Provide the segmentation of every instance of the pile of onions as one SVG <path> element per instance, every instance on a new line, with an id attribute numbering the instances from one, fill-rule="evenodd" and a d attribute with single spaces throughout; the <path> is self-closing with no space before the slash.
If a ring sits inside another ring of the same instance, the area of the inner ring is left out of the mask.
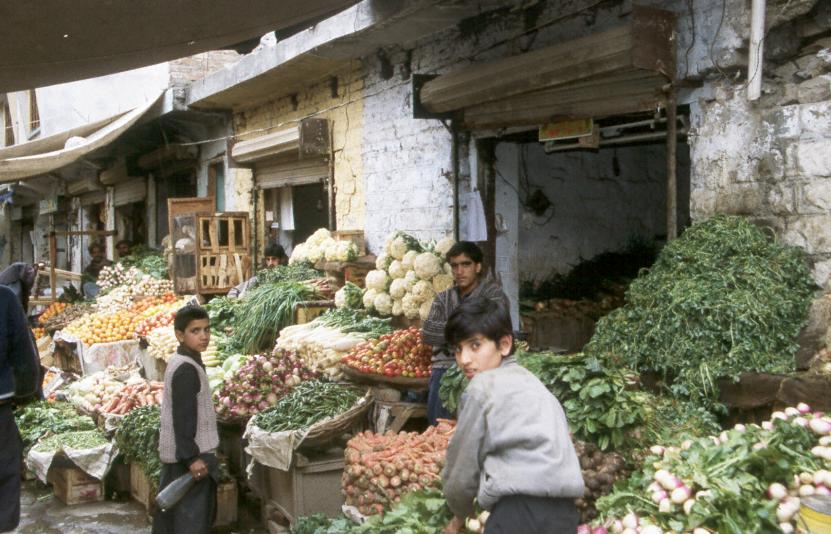
<path id="1" fill-rule="evenodd" d="M 306 380 L 317 378 L 317 374 L 305 367 L 293 353 L 276 350 L 270 355 L 259 355 L 251 357 L 233 374 L 225 379 L 223 386 L 216 395 L 216 411 L 221 417 L 240 419 L 246 419 L 273 405 L 291 388 Z"/>
<path id="2" fill-rule="evenodd" d="M 345 453 L 346 464 L 342 478 L 342 489 L 347 505 L 355 506 L 364 515 L 382 514 L 388 504 L 400 501 L 401 495 L 427 487 L 439 486 L 441 481 L 441 471 L 444 465 L 447 447 L 455 428 L 455 421 L 439 420 L 439 425 L 428 428 L 424 433 L 377 434 L 370 431 L 360 433 L 349 441 Z"/>
<path id="3" fill-rule="evenodd" d="M 594 501 L 610 492 L 614 483 L 628 475 L 626 463 L 621 455 L 613 452 L 605 453 L 592 443 L 576 441 L 574 445 L 579 458 L 583 477 L 586 487 L 586 492 L 583 498 L 577 500 L 576 504 L 580 513 L 582 521 L 587 523 L 598 516 Z"/>

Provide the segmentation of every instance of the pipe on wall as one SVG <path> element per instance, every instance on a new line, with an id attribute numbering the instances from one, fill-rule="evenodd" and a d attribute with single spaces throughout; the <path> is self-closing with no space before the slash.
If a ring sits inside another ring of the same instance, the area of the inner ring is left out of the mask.
<path id="1" fill-rule="evenodd" d="M 751 15 L 750 41 L 749 52 L 747 98 L 751 101 L 757 100 L 761 94 L 764 42 L 764 36 L 765 14 L 766 4 L 765 0 L 752 0 Z"/>

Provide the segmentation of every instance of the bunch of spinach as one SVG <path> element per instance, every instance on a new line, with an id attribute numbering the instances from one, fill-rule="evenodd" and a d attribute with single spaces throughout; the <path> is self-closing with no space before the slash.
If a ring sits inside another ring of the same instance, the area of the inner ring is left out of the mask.
<path id="1" fill-rule="evenodd" d="M 310 380 L 297 385 L 287 394 L 278 400 L 276 404 L 255 416 L 254 423 L 260 428 L 269 432 L 274 432 L 305 429 L 325 419 L 334 417 L 343 413 L 353 407 L 362 396 L 364 392 L 352 386 L 318 380 Z"/>
<path id="2" fill-rule="evenodd" d="M 386 334 L 392 333 L 394 330 L 390 324 L 391 320 L 389 318 L 385 319 L 372 316 L 365 311 L 346 308 L 335 308 L 326 312 L 315 320 L 316 323 L 336 328 L 345 333 L 360 333 L 367 334 L 367 338 L 376 338 Z"/>
<path id="3" fill-rule="evenodd" d="M 160 407 L 155 405 L 141 407 L 130 411 L 123 419 L 116 434 L 116 444 L 128 463 L 135 463 L 139 465 L 154 487 L 158 486 L 162 464 L 158 453 L 160 421 Z"/>
<path id="4" fill-rule="evenodd" d="M 689 399 L 711 410 L 718 410 L 716 380 L 724 376 L 736 380 L 743 371 L 783 373 L 792 370 L 797 336 L 805 322 L 813 287 L 804 251 L 779 244 L 742 217 L 719 215 L 688 228 L 682 236 L 665 247 L 652 268 L 641 273 L 628 289 L 626 305 L 601 319 L 585 352 L 608 364 L 626 366 L 638 372 L 658 372 L 675 396 Z"/>

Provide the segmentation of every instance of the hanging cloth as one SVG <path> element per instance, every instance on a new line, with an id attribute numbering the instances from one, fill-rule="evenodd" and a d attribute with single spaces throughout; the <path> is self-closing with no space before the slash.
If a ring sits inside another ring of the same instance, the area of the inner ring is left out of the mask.
<path id="1" fill-rule="evenodd" d="M 280 188 L 279 192 L 280 224 L 280 229 L 283 231 L 293 231 L 295 228 L 295 221 L 293 209 L 293 198 L 292 187 L 289 186 Z"/>
<path id="2" fill-rule="evenodd" d="M 467 216 L 464 239 L 468 241 L 479 242 L 488 241 L 487 225 L 484 208 L 479 191 L 475 189 L 466 194 Z"/>

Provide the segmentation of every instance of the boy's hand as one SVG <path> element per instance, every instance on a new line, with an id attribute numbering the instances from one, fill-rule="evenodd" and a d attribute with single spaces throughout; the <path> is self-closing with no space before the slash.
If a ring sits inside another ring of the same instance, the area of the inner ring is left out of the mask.
<path id="1" fill-rule="evenodd" d="M 453 518 L 444 529 L 444 534 L 458 534 L 462 531 L 464 524 L 464 520 L 454 516 Z"/>
<path id="2" fill-rule="evenodd" d="M 205 477 L 208 473 L 208 469 L 206 464 L 202 459 L 198 459 L 191 463 L 189 467 L 190 472 L 196 480 L 200 480 Z"/>

